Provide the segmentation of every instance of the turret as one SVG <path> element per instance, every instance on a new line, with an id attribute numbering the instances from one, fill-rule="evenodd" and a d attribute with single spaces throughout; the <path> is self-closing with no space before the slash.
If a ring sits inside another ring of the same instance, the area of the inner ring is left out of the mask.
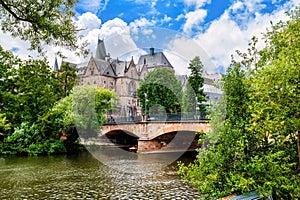
<path id="1" fill-rule="evenodd" d="M 107 55 L 106 56 L 106 51 L 104 43 L 104 40 L 98 39 L 98 42 L 96 52 L 95 59 L 105 60 L 105 59 Z"/>

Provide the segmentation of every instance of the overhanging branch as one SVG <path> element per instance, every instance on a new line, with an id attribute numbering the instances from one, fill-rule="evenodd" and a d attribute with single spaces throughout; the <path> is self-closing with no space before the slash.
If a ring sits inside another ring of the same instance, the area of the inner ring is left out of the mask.
<path id="1" fill-rule="evenodd" d="M 34 21 L 26 18 L 23 18 L 19 16 L 14 12 L 13 11 L 9 6 L 10 5 L 8 5 L 2 0 L 0 0 L 0 3 L 4 9 L 8 11 L 13 17 L 21 21 L 25 21 L 31 23 L 35 22 Z"/>

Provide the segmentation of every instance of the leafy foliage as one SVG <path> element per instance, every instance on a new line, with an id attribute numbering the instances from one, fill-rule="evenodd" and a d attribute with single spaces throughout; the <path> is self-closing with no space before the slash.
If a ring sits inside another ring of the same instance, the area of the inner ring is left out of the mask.
<path id="1" fill-rule="evenodd" d="M 249 116 L 247 113 L 248 97 L 247 86 L 245 82 L 245 74 L 239 65 L 228 68 L 227 75 L 225 79 L 224 88 L 226 107 L 225 123 L 217 122 L 216 117 L 222 120 L 224 116 L 222 113 L 224 106 L 220 105 L 212 115 L 213 121 L 220 123 L 220 124 L 212 129 L 213 132 L 204 137 L 210 143 L 209 147 L 212 149 L 199 149 L 199 154 L 194 163 L 187 166 L 181 164 L 179 173 L 184 176 L 186 180 L 189 180 L 198 187 L 200 193 L 209 198 L 216 197 L 221 197 L 235 193 L 243 193 L 253 190 L 252 182 L 241 176 L 245 172 L 240 164 L 240 162 L 249 157 L 251 144 L 249 142 L 251 139 L 251 135 L 246 130 L 247 120 Z M 242 170 L 240 174 L 236 172 Z M 236 185 L 240 183 L 240 187 Z"/>
<path id="2" fill-rule="evenodd" d="M 197 56 L 193 59 L 192 59 L 190 63 L 188 68 L 192 71 L 188 78 L 187 85 L 186 97 L 188 99 L 186 107 L 193 106 L 192 104 L 196 101 L 197 103 L 198 101 L 199 111 L 201 112 L 205 112 L 206 108 L 203 102 L 206 101 L 206 96 L 204 92 L 203 85 L 204 87 L 204 79 L 202 75 L 203 73 L 203 69 L 204 67 L 199 57 Z M 193 98 L 197 97 L 196 98 L 196 99 Z"/>
<path id="3" fill-rule="evenodd" d="M 299 23 L 300 9 L 298 8 L 290 14 L 290 21 L 277 23 L 266 35 L 266 47 L 260 51 L 255 49 L 256 38 L 252 40 L 248 53 L 237 52 L 242 58 L 241 62 L 233 61 L 232 65 L 227 72 L 224 85 L 226 105 L 226 118 L 220 131 L 215 145 L 210 145 L 210 149 L 200 149 L 197 158 L 194 163 L 188 166 L 180 165 L 180 173 L 184 179 L 197 186 L 203 195 L 210 198 L 221 197 L 233 194 L 243 194 L 252 191 L 257 191 L 264 196 L 272 195 L 274 199 L 296 199 L 300 198 L 299 192 L 300 188 L 300 141 L 300 116 L 299 103 L 300 95 L 299 88 L 300 72 L 299 68 L 300 64 L 299 54 L 300 50 Z"/>
<path id="4" fill-rule="evenodd" d="M 49 154 L 54 153 L 58 153 L 67 152 L 63 144 L 63 141 L 58 140 L 54 138 L 45 139 L 40 132 L 38 126 L 34 124 L 29 126 L 29 123 L 22 123 L 20 127 L 15 129 L 14 134 L 10 135 L 4 139 L 3 143 L 0 143 L 1 154 L 11 154 L 28 155 Z"/>
<path id="5" fill-rule="evenodd" d="M 174 74 L 170 69 L 160 68 L 150 72 L 145 76 L 144 80 L 141 81 L 140 86 L 138 90 L 138 96 L 140 100 L 141 107 L 145 109 L 146 107 L 145 113 L 149 114 L 149 109 L 155 107 L 160 109 L 165 109 L 166 113 L 176 113 L 180 112 L 181 108 L 182 90 L 180 81 L 177 80 Z"/>
<path id="6" fill-rule="evenodd" d="M 52 130 L 55 120 L 45 123 L 44 119 L 58 100 L 68 93 L 75 83 L 76 76 L 66 79 L 61 78 L 70 71 L 74 73 L 74 69 L 64 68 L 58 73 L 51 71 L 47 63 L 43 60 L 34 60 L 30 58 L 27 60 L 23 61 L 14 56 L 11 52 L 5 51 L 0 46 L 0 85 L 1 89 L 0 94 L 0 117 L 1 123 L 0 128 L 1 132 L 5 134 L 4 140 L 0 147 L 0 153 L 36 154 L 64 152 L 67 150 L 61 147 L 60 135 L 58 134 L 59 128 L 56 132 Z M 19 142 L 25 140 L 28 142 Z"/>
<path id="7" fill-rule="evenodd" d="M 69 95 L 74 86 L 77 82 L 77 78 L 76 69 L 69 64 L 71 63 L 65 62 L 60 66 L 60 68 L 57 74 L 57 78 L 59 79 L 60 86 L 62 90 L 62 97 L 65 97 Z"/>
<path id="8" fill-rule="evenodd" d="M 19 0 L 0 0 L 0 19 L 1 29 L 5 32 L 10 32 L 13 37 L 19 37 L 23 40 L 30 41 L 30 49 L 37 49 L 40 53 L 44 53 L 42 45 L 47 44 L 58 46 L 64 46 L 68 47 L 72 50 L 83 49 L 85 44 L 81 45 L 78 43 L 78 39 L 76 35 L 77 29 L 72 18 L 75 16 L 73 9 L 78 0 L 55 1 L 51 0 L 41 1 Z"/>
<path id="9" fill-rule="evenodd" d="M 186 88 L 184 92 L 183 93 L 182 104 L 183 112 L 187 114 L 195 115 L 196 114 L 197 102 L 197 97 L 193 89 L 189 83 L 189 81 L 186 85 Z"/>
<path id="10" fill-rule="evenodd" d="M 64 98 L 56 104 L 46 118 L 44 119 L 47 127 L 51 126 L 52 131 L 60 131 L 59 134 L 66 133 L 67 137 L 71 139 L 74 143 L 78 138 L 78 131 L 80 136 L 85 138 L 92 137 L 96 137 L 103 123 L 107 120 L 106 117 L 105 111 L 113 109 L 114 105 L 114 101 L 118 99 L 118 98 L 114 92 L 103 88 L 97 88 L 93 86 L 79 86 L 81 87 L 76 87 L 71 91 L 70 95 Z"/>
<path id="11" fill-rule="evenodd" d="M 5 114 L 0 113 L 0 134 L 4 132 L 9 130 L 10 128 L 11 130 L 11 125 L 7 120 Z"/>

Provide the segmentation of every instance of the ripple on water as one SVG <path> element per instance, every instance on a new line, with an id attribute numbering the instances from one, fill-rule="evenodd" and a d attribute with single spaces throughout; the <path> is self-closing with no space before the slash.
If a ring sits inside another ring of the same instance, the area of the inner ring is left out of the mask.
<path id="1" fill-rule="evenodd" d="M 144 165 L 144 169 L 149 168 L 152 170 L 143 170 L 141 162 L 138 167 L 136 161 L 132 160 L 126 161 L 127 160 L 114 161 L 115 168 L 108 167 L 100 163 L 90 155 L 86 154 L 77 156 L 58 156 L 18 158 L 19 157 L 5 158 L 5 163 L 0 165 L 0 184 L 1 190 L 0 195 L 0 199 L 195 199 L 200 197 L 199 193 L 189 185 L 183 182 L 176 173 L 177 168 L 173 166 L 162 169 L 158 166 L 159 171 L 155 171 L 155 163 L 148 162 Z"/>

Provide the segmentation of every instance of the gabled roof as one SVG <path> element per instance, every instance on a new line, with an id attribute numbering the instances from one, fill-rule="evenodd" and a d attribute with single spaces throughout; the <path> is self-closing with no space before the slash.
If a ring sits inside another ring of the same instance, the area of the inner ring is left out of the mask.
<path id="1" fill-rule="evenodd" d="M 88 64 L 88 62 L 83 62 L 85 63 L 81 63 L 76 66 L 76 73 L 79 75 L 83 75 L 87 72 L 86 71 Z"/>
<path id="2" fill-rule="evenodd" d="M 115 67 L 115 63 L 107 63 L 109 64 L 107 68 L 106 68 L 102 74 L 102 75 L 107 76 L 116 77 L 117 75 L 116 74 Z"/>
<path id="3" fill-rule="evenodd" d="M 107 61 L 99 59 L 93 58 L 94 61 L 98 70 L 101 74 L 103 74 L 105 70 L 109 67 L 109 63 Z"/>
<path id="4" fill-rule="evenodd" d="M 153 52 L 155 50 L 152 50 L 152 52 L 150 54 L 143 55 L 140 57 L 137 65 L 140 66 L 144 66 L 143 65 L 147 66 L 147 68 L 164 67 L 169 67 L 173 69 L 173 67 L 166 57 L 163 52 L 159 52 L 155 53 Z M 142 67 L 140 67 L 141 70 Z"/>
<path id="5" fill-rule="evenodd" d="M 139 74 L 135 64 L 134 61 L 133 56 L 130 62 L 126 68 L 125 69 L 124 75 L 125 75 L 132 78 L 137 78 L 135 77 L 139 76 Z M 129 75 L 128 71 L 131 71 L 132 73 L 132 69 L 134 74 L 132 74 L 130 73 Z"/>

